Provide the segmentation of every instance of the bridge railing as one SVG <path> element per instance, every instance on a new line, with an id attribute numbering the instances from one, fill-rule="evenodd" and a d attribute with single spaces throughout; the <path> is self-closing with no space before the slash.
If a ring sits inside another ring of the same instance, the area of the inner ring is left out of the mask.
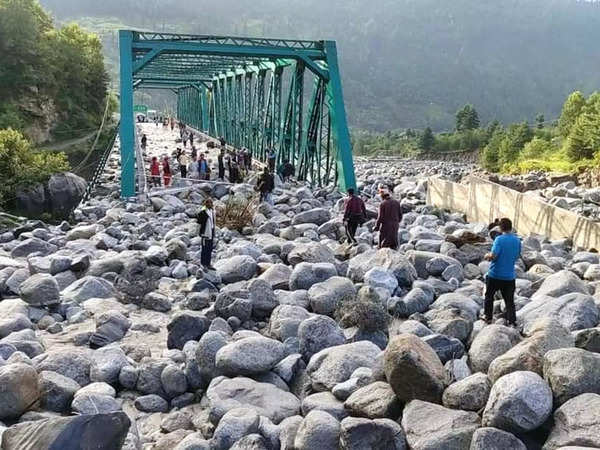
<path id="1" fill-rule="evenodd" d="M 103 150 L 101 158 L 99 159 L 93 174 L 90 180 L 87 185 L 86 189 L 79 204 L 77 207 L 88 200 L 101 177 L 105 169 L 106 165 L 115 143 L 119 130 L 119 123 L 117 123 L 113 130 L 109 141 L 107 145 Z"/>

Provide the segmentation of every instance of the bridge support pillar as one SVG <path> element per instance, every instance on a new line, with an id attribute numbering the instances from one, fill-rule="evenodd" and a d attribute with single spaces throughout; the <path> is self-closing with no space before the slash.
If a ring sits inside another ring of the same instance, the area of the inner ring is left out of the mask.
<path id="1" fill-rule="evenodd" d="M 133 70 L 132 51 L 133 33 L 130 31 L 119 31 L 120 69 L 120 141 L 121 163 L 121 198 L 135 197 L 135 139 L 134 122 L 133 99 Z"/>

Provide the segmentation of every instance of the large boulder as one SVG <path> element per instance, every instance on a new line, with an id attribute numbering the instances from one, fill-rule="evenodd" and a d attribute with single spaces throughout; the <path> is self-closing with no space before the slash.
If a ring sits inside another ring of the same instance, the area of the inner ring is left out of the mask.
<path id="1" fill-rule="evenodd" d="M 290 289 L 290 280 L 292 273 L 292 269 L 288 266 L 284 264 L 274 264 L 265 271 L 257 278 L 264 280 L 270 285 L 272 289 L 283 289 L 287 290 Z"/>
<path id="2" fill-rule="evenodd" d="M 584 393 L 593 393 L 600 394 L 600 354 L 590 352 L 582 349 L 574 348 L 564 348 L 550 351 L 545 354 L 544 359 L 543 371 L 545 380 L 548 382 L 554 395 L 555 404 L 560 405 L 572 398 Z"/>
<path id="3" fill-rule="evenodd" d="M 553 450 L 569 446 L 585 448 L 600 448 L 600 395 L 591 393 L 586 393 L 571 399 L 565 403 L 554 412 L 554 423 L 543 450 Z"/>
<path id="4" fill-rule="evenodd" d="M 536 323 L 530 331 L 530 336 L 523 340 L 503 354 L 495 358 L 488 367 L 488 376 L 493 383 L 502 376 L 515 371 L 531 371 L 543 376 L 543 360 L 544 356 L 548 351 L 561 348 L 574 347 L 574 337 L 555 320 L 551 319 L 542 319 Z"/>
<path id="5" fill-rule="evenodd" d="M 347 417 L 341 423 L 340 449 L 345 450 L 361 450 L 365 449 L 378 450 L 406 450 L 406 440 L 404 432 L 399 424 L 392 420 L 388 419 L 379 419 L 371 420 L 364 418 Z"/>
<path id="6" fill-rule="evenodd" d="M 486 405 L 491 388 L 491 383 L 488 378 L 484 373 L 475 373 L 450 385 L 444 392 L 442 398 L 444 406 L 451 408 L 472 411 L 478 411 Z"/>
<path id="7" fill-rule="evenodd" d="M 64 172 L 55 174 L 51 176 L 47 184 L 47 190 L 48 196 L 51 206 L 51 210 L 54 215 L 60 217 L 65 217 L 78 205 L 82 198 L 87 187 L 86 181 L 82 178 L 70 172 Z"/>
<path id="8" fill-rule="evenodd" d="M 527 450 L 527 449 L 523 442 L 512 434 L 508 432 L 491 427 L 482 427 L 475 431 L 471 443 L 470 450 Z"/>
<path id="9" fill-rule="evenodd" d="M 105 414 L 97 414 L 63 417 L 55 417 L 32 421 L 28 421 L 14 425 L 6 430 L 2 436 L 2 450 L 36 450 L 47 449 L 78 450 L 82 449 L 109 450 L 121 448 L 127 435 L 131 421 L 124 412 L 112 412 Z"/>
<path id="10" fill-rule="evenodd" d="M 323 411 L 317 410 L 310 411 L 301 423 L 297 431 L 295 438 L 295 448 L 299 450 L 309 450 L 318 448 L 324 450 L 339 450 L 340 424 L 336 418 Z"/>
<path id="11" fill-rule="evenodd" d="M 252 409 L 260 415 L 268 418 L 276 424 L 288 417 L 298 414 L 300 410 L 300 402 L 296 396 L 277 387 L 273 384 L 258 382 L 246 377 L 228 378 L 221 376 L 212 380 L 206 392 L 211 421 L 216 424 L 225 413 L 233 409 L 243 407 Z"/>
<path id="12" fill-rule="evenodd" d="M 257 269 L 257 263 L 251 256 L 245 255 L 239 255 L 224 259 L 219 260 L 215 265 L 218 274 L 223 282 L 224 283 L 234 283 L 240 281 L 251 279 L 256 273 Z"/>
<path id="13" fill-rule="evenodd" d="M 255 410 L 248 408 L 237 408 L 229 411 L 222 417 L 213 434 L 213 440 L 215 445 L 215 449 L 220 450 L 229 450 L 235 442 L 247 435 L 259 432 L 259 417 Z"/>
<path id="14" fill-rule="evenodd" d="M 52 371 L 42 371 L 39 375 L 40 401 L 42 408 L 52 411 L 59 412 L 68 412 L 74 395 L 81 387 L 76 381 Z"/>
<path id="15" fill-rule="evenodd" d="M 0 367 L 0 419 L 16 419 L 33 406 L 40 396 L 37 371 L 29 365 L 21 363 L 14 363 L 5 365 Z"/>
<path id="16" fill-rule="evenodd" d="M 34 359 L 35 368 L 39 371 L 47 370 L 56 372 L 74 380 L 82 386 L 85 386 L 90 383 L 90 373 L 92 362 L 88 352 L 78 349 L 64 349 L 60 350 L 55 350 L 42 354 Z"/>
<path id="17" fill-rule="evenodd" d="M 337 270 L 334 264 L 326 262 L 319 262 L 315 263 L 301 262 L 294 267 L 289 278 L 289 289 L 293 290 L 304 289 L 308 290 L 312 286 L 318 283 L 323 282 L 328 279 L 337 275 Z"/>
<path id="18" fill-rule="evenodd" d="M 307 223 L 311 223 L 319 225 L 323 224 L 331 219 L 331 214 L 329 210 L 322 208 L 315 208 L 310 210 L 299 213 L 295 215 L 292 221 L 294 225 Z"/>
<path id="19" fill-rule="evenodd" d="M 411 286 L 413 281 L 417 279 L 417 273 L 414 267 L 406 257 L 398 252 L 388 248 L 376 250 L 368 250 L 350 259 L 348 264 L 347 277 L 356 282 L 363 282 L 364 278 L 368 271 L 375 267 L 386 269 L 391 271 L 397 279 L 399 285 L 405 287 Z"/>
<path id="20" fill-rule="evenodd" d="M 86 276 L 77 280 L 62 291 L 63 300 L 81 303 L 92 298 L 118 298 L 119 294 L 114 287 L 111 282 L 102 278 L 94 276 Z"/>
<path id="21" fill-rule="evenodd" d="M 476 413 L 449 409 L 439 405 L 418 400 L 413 400 L 404 407 L 401 423 L 411 450 L 460 449 L 468 449 L 474 432 L 480 425 L 480 418 Z"/>
<path id="22" fill-rule="evenodd" d="M 440 276 L 447 267 L 454 266 L 462 267 L 459 261 L 454 258 L 435 252 L 418 250 L 411 250 L 406 253 L 407 260 L 414 266 L 417 274 L 421 278 L 427 278 L 430 274 L 436 276 Z"/>
<path id="23" fill-rule="evenodd" d="M 305 360 L 308 362 L 313 355 L 326 348 L 341 345 L 345 343 L 345 338 L 343 330 L 339 326 L 332 318 L 321 315 L 316 315 L 301 322 L 298 328 L 299 350 Z"/>
<path id="24" fill-rule="evenodd" d="M 585 282 L 580 279 L 575 273 L 567 270 L 561 270 L 545 278 L 533 297 L 534 301 L 538 297 L 553 297 L 557 298 L 570 293 L 577 293 L 588 294 L 590 293 Z"/>
<path id="25" fill-rule="evenodd" d="M 388 383 L 381 381 L 377 381 L 360 388 L 351 394 L 343 405 L 351 412 L 353 416 L 364 417 L 372 419 L 383 418 L 397 419 L 400 414 L 400 404 L 391 387 Z"/>
<path id="26" fill-rule="evenodd" d="M 600 310 L 596 304 L 594 297 L 587 294 L 573 293 L 569 293 L 556 298 L 540 296 L 524 306 L 517 313 L 517 320 L 523 324 L 523 331 L 527 334 L 538 319 L 547 317 L 552 318 L 556 318 L 562 326 L 571 331 L 595 327 L 600 321 Z"/>
<path id="27" fill-rule="evenodd" d="M 276 340 L 258 336 L 256 337 L 248 337 L 235 341 L 220 348 L 216 354 L 216 368 L 226 375 L 250 375 L 265 372 L 270 370 L 282 359 L 286 356 L 285 351 L 285 346 L 280 342 Z"/>
<path id="28" fill-rule="evenodd" d="M 308 291 L 311 309 L 317 314 L 331 315 L 338 307 L 341 303 L 355 298 L 356 294 L 356 289 L 353 283 L 349 279 L 344 277 L 334 276 L 320 283 L 314 284 Z"/>
<path id="29" fill-rule="evenodd" d="M 503 354 L 509 350 L 520 341 L 520 334 L 515 329 L 501 325 L 491 325 L 485 327 L 478 333 L 473 341 L 469 350 L 469 358 L 471 369 L 475 372 L 482 372 L 486 373 L 491 362 L 497 357 Z"/>
<path id="30" fill-rule="evenodd" d="M 275 308 L 271 316 L 269 326 L 269 335 L 283 342 L 290 337 L 296 337 L 298 334 L 298 329 L 302 321 L 303 321 L 312 315 L 305 309 L 299 306 L 289 305 L 284 304 Z"/>
<path id="31" fill-rule="evenodd" d="M 184 344 L 189 341 L 198 341 L 208 329 L 210 322 L 204 315 L 198 312 L 184 310 L 175 314 L 167 326 L 168 335 L 167 340 L 167 348 L 172 349 L 183 349 Z"/>
<path id="32" fill-rule="evenodd" d="M 444 368 L 439 358 L 433 349 L 416 336 L 411 334 L 402 334 L 392 338 L 388 344 L 384 354 L 384 369 L 386 377 L 399 400 L 406 402 L 416 399 L 440 403 L 445 384 Z"/>
<path id="33" fill-rule="evenodd" d="M 20 289 L 21 298 L 31 306 L 46 306 L 55 304 L 60 302 L 59 286 L 54 277 L 49 274 L 38 273 L 33 275 L 27 279 L 21 284 Z"/>
<path id="34" fill-rule="evenodd" d="M 378 355 L 381 351 L 378 346 L 369 341 L 360 341 L 352 343 L 327 348 L 319 352 L 312 356 L 307 366 L 307 372 L 311 378 L 313 389 L 317 391 L 331 390 L 337 384 L 345 381 L 349 379 L 351 374 L 359 367 L 373 367 L 376 363 Z"/>
<path id="35" fill-rule="evenodd" d="M 552 412 L 552 391 L 546 382 L 536 373 L 525 371 L 517 371 L 501 377 L 494 383 L 482 417 L 482 425 L 499 428 L 511 432 L 523 433 L 536 429 L 544 423 Z"/>
<path id="36" fill-rule="evenodd" d="M 310 242 L 306 243 L 299 243 L 294 246 L 287 256 L 288 263 L 294 266 L 303 262 L 312 263 L 329 263 L 334 264 L 336 261 L 333 251 L 325 245 L 319 242 Z"/>

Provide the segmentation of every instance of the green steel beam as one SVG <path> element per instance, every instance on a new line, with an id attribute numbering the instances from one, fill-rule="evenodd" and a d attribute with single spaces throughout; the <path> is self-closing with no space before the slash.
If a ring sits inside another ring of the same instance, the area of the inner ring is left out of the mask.
<path id="1" fill-rule="evenodd" d="M 121 197 L 126 198 L 135 196 L 135 137 L 133 103 L 133 71 L 131 55 L 133 40 L 133 33 L 130 31 L 119 31 L 120 70 L 120 140 L 121 162 Z"/>
<path id="2" fill-rule="evenodd" d="M 322 185 L 334 182 L 343 190 L 356 184 L 335 43 L 331 41 L 307 41 L 203 35 L 199 36 L 141 32 L 129 32 L 130 42 L 121 53 L 122 65 L 121 78 L 132 88 L 163 89 L 173 89 L 177 94 L 177 112 L 179 119 L 215 137 L 222 136 L 232 145 L 249 147 L 255 157 L 266 160 L 266 150 L 271 147 L 277 150 L 279 162 L 290 161 L 295 165 L 297 176 L 314 184 Z M 305 80 L 309 75 L 314 82 L 309 102 L 304 99 Z M 284 89 L 287 101 L 281 103 Z M 121 93 L 127 95 L 127 87 Z"/>
<path id="3" fill-rule="evenodd" d="M 332 120 L 333 141 L 334 145 L 337 149 L 337 169 L 336 173 L 342 174 L 342 179 L 338 178 L 337 183 L 340 188 L 345 191 L 349 188 L 356 188 L 356 182 L 352 157 L 352 151 L 349 131 L 347 125 L 346 116 L 341 79 L 339 71 L 336 45 L 334 41 L 325 41 L 325 51 L 327 55 L 327 61 L 330 77 L 327 88 L 328 97 L 330 105 L 330 116 Z"/>

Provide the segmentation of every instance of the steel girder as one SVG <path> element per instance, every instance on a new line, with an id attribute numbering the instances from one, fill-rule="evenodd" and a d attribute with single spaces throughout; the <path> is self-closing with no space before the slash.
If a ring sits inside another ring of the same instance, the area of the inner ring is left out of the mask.
<path id="1" fill-rule="evenodd" d="M 276 150 L 278 163 L 291 162 L 295 167 L 297 176 L 316 185 L 336 184 L 343 190 L 356 185 L 335 42 L 218 36 L 204 36 L 126 31 L 119 31 L 121 70 L 121 138 L 122 170 L 121 193 L 124 198 L 135 195 L 134 168 L 133 90 L 137 88 L 170 89 L 177 93 L 177 113 L 178 119 L 214 137 L 222 136 L 233 146 L 250 148 L 255 158 L 266 161 L 269 149 Z M 309 77 L 313 79 L 309 100 L 305 102 L 305 83 Z M 281 102 L 285 91 L 285 103 Z"/>

